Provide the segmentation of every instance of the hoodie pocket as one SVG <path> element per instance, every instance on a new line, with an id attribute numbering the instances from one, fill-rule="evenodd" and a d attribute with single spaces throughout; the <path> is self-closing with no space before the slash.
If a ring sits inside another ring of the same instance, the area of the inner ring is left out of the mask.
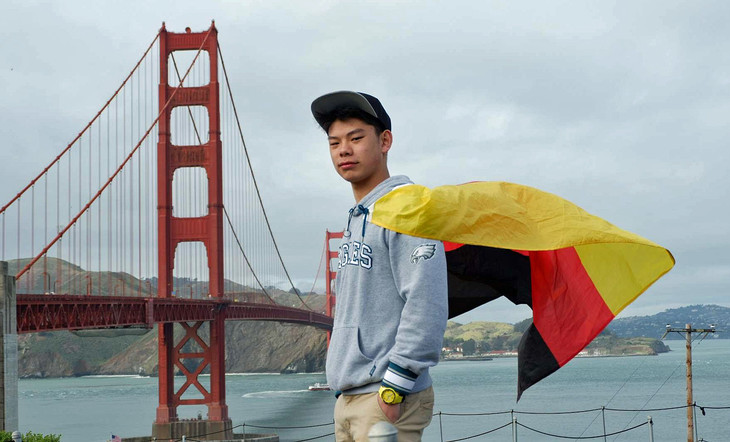
<path id="1" fill-rule="evenodd" d="M 373 376 L 375 369 L 373 360 L 362 353 L 360 346 L 360 329 L 356 326 L 345 326 L 333 329 L 326 362 L 326 368 L 328 383 L 335 390 L 345 390 L 378 381 Z"/>

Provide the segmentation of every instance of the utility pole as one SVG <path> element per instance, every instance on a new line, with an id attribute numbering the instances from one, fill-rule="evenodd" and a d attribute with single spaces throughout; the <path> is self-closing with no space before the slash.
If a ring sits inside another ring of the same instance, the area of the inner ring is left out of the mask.
<path id="1" fill-rule="evenodd" d="M 710 333 L 715 333 L 715 325 L 711 324 L 709 329 L 693 329 L 689 322 L 684 329 L 678 328 L 672 328 L 670 324 L 666 324 L 666 330 L 661 339 L 663 339 L 671 332 L 676 332 L 685 335 L 686 343 L 686 379 L 687 385 L 686 389 L 687 393 L 687 442 L 694 442 L 694 407 L 692 381 L 692 341 L 691 337 L 692 333 L 704 333 L 706 335 Z"/>

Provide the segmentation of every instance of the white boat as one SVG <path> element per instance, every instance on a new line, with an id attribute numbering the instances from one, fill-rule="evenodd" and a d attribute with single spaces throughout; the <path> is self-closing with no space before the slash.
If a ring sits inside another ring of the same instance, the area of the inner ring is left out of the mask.
<path id="1" fill-rule="evenodd" d="M 311 385 L 307 388 L 311 391 L 317 391 L 330 390 L 330 387 L 325 383 L 320 383 L 318 382 Z"/>

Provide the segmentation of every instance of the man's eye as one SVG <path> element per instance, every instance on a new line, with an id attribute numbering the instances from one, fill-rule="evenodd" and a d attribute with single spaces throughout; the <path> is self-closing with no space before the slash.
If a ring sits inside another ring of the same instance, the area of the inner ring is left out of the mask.
<path id="1" fill-rule="evenodd" d="M 357 141 L 363 138 L 363 136 L 357 136 L 359 137 L 355 137 L 351 140 L 356 141 Z"/>
<path id="2" fill-rule="evenodd" d="M 337 142 L 331 142 L 330 144 L 330 148 L 331 147 L 333 148 L 338 146 L 340 144 Z"/>

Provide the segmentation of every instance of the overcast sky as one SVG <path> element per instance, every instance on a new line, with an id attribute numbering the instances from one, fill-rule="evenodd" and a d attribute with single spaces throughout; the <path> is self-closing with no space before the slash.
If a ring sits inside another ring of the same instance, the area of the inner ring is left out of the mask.
<path id="1" fill-rule="evenodd" d="M 326 140 L 308 111 L 311 100 L 324 93 L 341 89 L 366 91 L 380 98 L 393 120 L 394 146 L 389 155 L 390 174 L 405 174 L 427 187 L 477 180 L 502 180 L 525 184 L 558 194 L 594 214 L 669 248 L 677 260 L 676 267 L 623 312 L 622 316 L 654 313 L 684 304 L 709 303 L 730 306 L 729 205 L 730 73 L 730 3 L 725 1 L 672 2 L 544 1 L 381 2 L 293 1 L 79 1 L 51 2 L 4 0 L 0 4 L 0 138 L 0 202 L 5 203 L 62 150 L 113 93 L 165 21 L 171 32 L 204 31 L 214 18 L 255 172 L 284 259 L 299 288 L 308 288 L 317 270 L 325 229 L 342 230 L 353 198 L 348 184 L 340 180 L 330 164 Z M 491 303 L 460 319 L 518 321 L 530 313 L 507 303 Z"/>

